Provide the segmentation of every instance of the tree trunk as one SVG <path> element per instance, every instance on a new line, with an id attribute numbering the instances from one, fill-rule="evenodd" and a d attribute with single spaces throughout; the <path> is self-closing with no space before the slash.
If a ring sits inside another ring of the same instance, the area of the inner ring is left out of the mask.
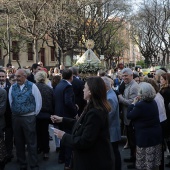
<path id="1" fill-rule="evenodd" d="M 21 66 L 19 60 L 17 58 L 16 62 L 17 60 L 18 68 L 21 69 Z"/>
<path id="2" fill-rule="evenodd" d="M 35 37 L 34 40 L 33 48 L 34 56 L 34 63 L 38 63 L 39 59 L 38 54 L 38 41 Z"/>
<path id="3" fill-rule="evenodd" d="M 167 56 L 166 54 L 167 58 L 166 59 L 166 64 L 169 64 L 169 61 L 170 53 L 168 49 L 166 52 Z"/>
<path id="4" fill-rule="evenodd" d="M 57 57 L 59 66 L 61 65 L 61 56 L 62 58 L 61 54 L 61 50 L 62 49 L 58 48 L 58 59 Z"/>

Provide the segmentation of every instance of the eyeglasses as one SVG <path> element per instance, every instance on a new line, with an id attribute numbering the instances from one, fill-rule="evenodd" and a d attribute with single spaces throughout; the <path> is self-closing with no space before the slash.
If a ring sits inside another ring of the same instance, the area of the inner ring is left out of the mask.
<path id="1" fill-rule="evenodd" d="M 20 78 L 24 76 L 25 75 L 15 75 L 15 78 Z"/>

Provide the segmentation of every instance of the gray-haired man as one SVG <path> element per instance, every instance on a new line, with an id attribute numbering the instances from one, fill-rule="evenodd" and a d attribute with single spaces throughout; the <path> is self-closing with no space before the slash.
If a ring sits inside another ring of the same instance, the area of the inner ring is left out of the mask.
<path id="1" fill-rule="evenodd" d="M 139 87 L 136 81 L 134 80 L 133 79 L 133 71 L 129 68 L 124 68 L 122 71 L 122 78 L 125 84 L 125 89 L 123 95 L 118 95 L 119 101 L 119 102 L 123 104 L 122 112 L 123 112 L 124 123 L 126 127 L 127 131 L 127 137 L 128 141 L 131 151 L 131 157 L 130 159 L 126 159 L 123 161 L 128 162 L 135 162 L 135 148 L 136 148 L 133 129 L 132 125 L 130 124 L 130 120 L 127 119 L 127 110 L 129 105 L 133 102 L 134 98 L 138 95 L 138 91 Z"/>
<path id="2" fill-rule="evenodd" d="M 15 75 L 17 82 L 17 83 L 12 85 L 9 91 L 9 99 L 12 113 L 13 117 L 13 126 L 14 134 L 16 149 L 17 157 L 20 164 L 20 170 L 27 170 L 27 164 L 25 152 L 25 144 L 27 144 L 29 159 L 30 166 L 31 170 L 37 170 L 39 169 L 38 165 L 37 146 L 36 125 L 36 116 L 39 112 L 42 106 L 42 100 L 40 92 L 35 84 L 27 80 L 27 74 L 25 70 L 24 69 L 20 69 L 16 71 Z"/>

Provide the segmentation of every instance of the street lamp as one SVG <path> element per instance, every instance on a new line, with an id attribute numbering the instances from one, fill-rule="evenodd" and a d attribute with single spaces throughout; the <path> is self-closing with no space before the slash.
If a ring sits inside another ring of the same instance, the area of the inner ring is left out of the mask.
<path id="1" fill-rule="evenodd" d="M 0 13 L 5 13 L 7 16 L 7 21 L 6 22 L 7 26 L 6 24 L 7 34 L 7 38 L 8 46 L 7 44 L 8 50 L 8 63 L 12 64 L 11 63 L 11 55 L 10 50 L 11 52 L 11 48 L 10 41 L 11 43 L 10 30 L 10 20 L 9 13 L 8 9 L 0 9 Z"/>

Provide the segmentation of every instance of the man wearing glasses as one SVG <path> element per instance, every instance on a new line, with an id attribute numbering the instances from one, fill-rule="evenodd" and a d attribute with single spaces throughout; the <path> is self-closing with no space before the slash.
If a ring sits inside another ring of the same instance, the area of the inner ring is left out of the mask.
<path id="1" fill-rule="evenodd" d="M 9 91 L 9 98 L 12 114 L 13 119 L 12 120 L 13 125 L 15 142 L 17 157 L 20 164 L 20 170 L 27 170 L 27 164 L 25 152 L 25 144 L 27 144 L 28 153 L 30 166 L 31 170 L 37 170 L 39 169 L 38 165 L 37 148 L 36 124 L 36 116 L 39 112 L 42 106 L 42 100 L 41 95 L 36 85 L 33 83 L 27 80 L 27 73 L 24 69 L 20 69 L 16 71 L 15 75 L 17 83 L 13 84 L 11 87 Z"/>

